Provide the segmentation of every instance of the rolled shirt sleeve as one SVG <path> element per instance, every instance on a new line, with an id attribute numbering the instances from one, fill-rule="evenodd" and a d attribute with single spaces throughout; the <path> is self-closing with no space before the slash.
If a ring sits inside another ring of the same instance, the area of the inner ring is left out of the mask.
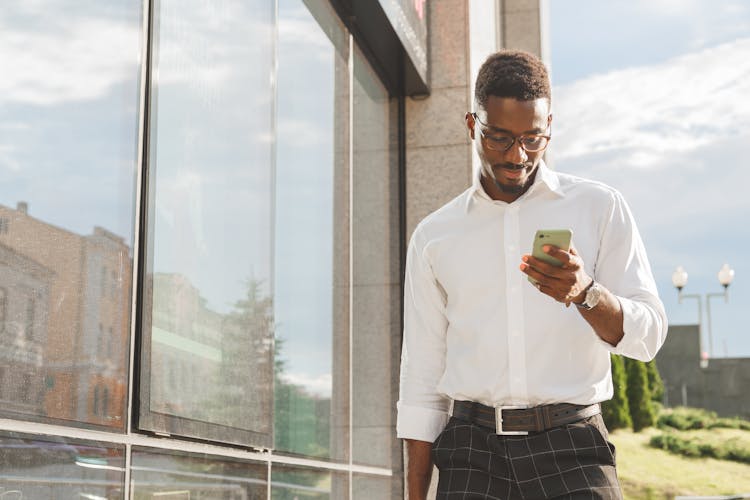
<path id="1" fill-rule="evenodd" d="M 609 217 L 605 222 L 600 249 L 596 263 L 594 279 L 611 291 L 619 300 L 623 313 L 623 326 L 624 336 L 616 347 L 599 340 L 611 352 L 643 361 L 652 360 L 666 339 L 667 327 L 667 319 L 665 310 L 659 296 L 644 246 L 629 207 L 620 193 L 614 191 Z"/>
<path id="2" fill-rule="evenodd" d="M 445 366 L 446 335 L 448 323 L 445 312 L 446 297 L 435 277 L 427 257 L 427 246 L 420 225 L 414 233 L 408 246 L 404 287 L 404 329 L 400 378 L 400 394 L 398 404 L 397 437 L 432 442 L 447 424 L 449 401 L 437 391 L 437 386 L 444 372 Z"/>

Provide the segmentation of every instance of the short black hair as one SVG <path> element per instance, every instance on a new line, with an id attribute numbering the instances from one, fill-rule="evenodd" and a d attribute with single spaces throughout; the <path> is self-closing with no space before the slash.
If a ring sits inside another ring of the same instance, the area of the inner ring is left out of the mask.
<path id="1" fill-rule="evenodd" d="M 546 67 L 538 57 L 525 51 L 504 49 L 489 56 L 480 68 L 475 85 L 475 100 L 477 104 L 484 108 L 489 96 L 508 97 L 524 101 L 546 98 L 551 101 L 550 81 Z"/>

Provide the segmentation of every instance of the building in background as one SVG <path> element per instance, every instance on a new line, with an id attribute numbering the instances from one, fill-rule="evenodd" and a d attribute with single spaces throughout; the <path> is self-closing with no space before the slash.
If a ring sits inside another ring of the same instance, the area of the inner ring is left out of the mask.
<path id="1" fill-rule="evenodd" d="M 18 1 L 4 7 L 0 27 L 8 35 L 0 44 L 7 73 L 0 122 L 0 341 L 0 491 L 21 491 L 25 497 L 188 498 L 402 498 L 404 494 L 404 450 L 394 434 L 401 341 L 402 277 L 406 244 L 417 221 L 468 187 L 474 166 L 463 114 L 472 108 L 472 82 L 483 59 L 499 47 L 524 48 L 545 57 L 543 2 L 500 0 L 267 0 L 233 1 L 120 0 L 53 7 Z"/>
<path id="2" fill-rule="evenodd" d="M 723 417 L 740 417 L 750 420 L 750 393 L 746 390 L 750 383 L 750 358 L 701 358 L 699 325 L 675 325 L 670 327 L 666 342 L 656 357 L 657 366 L 665 386 L 664 403 L 666 407 L 687 406 L 708 409 Z"/>

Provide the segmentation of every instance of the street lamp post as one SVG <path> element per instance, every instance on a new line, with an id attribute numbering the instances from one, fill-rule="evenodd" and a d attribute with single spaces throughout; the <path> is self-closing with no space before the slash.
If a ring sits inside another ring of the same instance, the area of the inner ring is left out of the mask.
<path id="1" fill-rule="evenodd" d="M 672 275 L 672 282 L 678 291 L 678 303 L 682 303 L 682 298 L 695 298 L 698 303 L 698 313 L 699 333 L 701 341 L 701 365 L 704 366 L 704 361 L 707 361 L 709 357 L 713 357 L 713 345 L 710 310 L 710 299 L 713 297 L 723 297 L 726 303 L 728 300 L 728 288 L 734 277 L 735 272 L 729 265 L 725 263 L 718 273 L 718 280 L 724 289 L 723 293 L 706 293 L 706 309 L 708 336 L 708 343 L 707 350 L 703 343 L 702 308 L 702 296 L 699 294 L 683 294 L 682 289 L 687 284 L 688 274 L 682 266 L 678 266 Z"/>
<path id="2" fill-rule="evenodd" d="M 710 310 L 710 299 L 713 297 L 723 297 L 726 303 L 728 303 L 728 288 L 734 277 L 734 270 L 730 268 L 728 264 L 725 263 L 720 270 L 718 274 L 718 279 L 720 283 L 724 288 L 723 293 L 710 293 L 706 294 L 706 307 L 709 344 L 709 354 L 713 357 L 713 349 L 712 330 Z"/>

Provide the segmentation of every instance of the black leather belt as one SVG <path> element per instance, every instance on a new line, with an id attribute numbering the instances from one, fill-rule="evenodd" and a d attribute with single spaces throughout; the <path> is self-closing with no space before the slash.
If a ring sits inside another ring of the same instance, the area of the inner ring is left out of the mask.
<path id="1" fill-rule="evenodd" d="M 491 407 L 475 402 L 457 400 L 453 402 L 452 415 L 457 418 L 464 420 L 495 430 L 496 434 L 509 435 L 524 435 L 530 432 L 539 432 L 581 420 L 599 414 L 601 410 L 599 404 L 579 405 L 568 403 L 562 403 L 545 405 L 528 408 L 513 406 L 505 406 Z"/>

